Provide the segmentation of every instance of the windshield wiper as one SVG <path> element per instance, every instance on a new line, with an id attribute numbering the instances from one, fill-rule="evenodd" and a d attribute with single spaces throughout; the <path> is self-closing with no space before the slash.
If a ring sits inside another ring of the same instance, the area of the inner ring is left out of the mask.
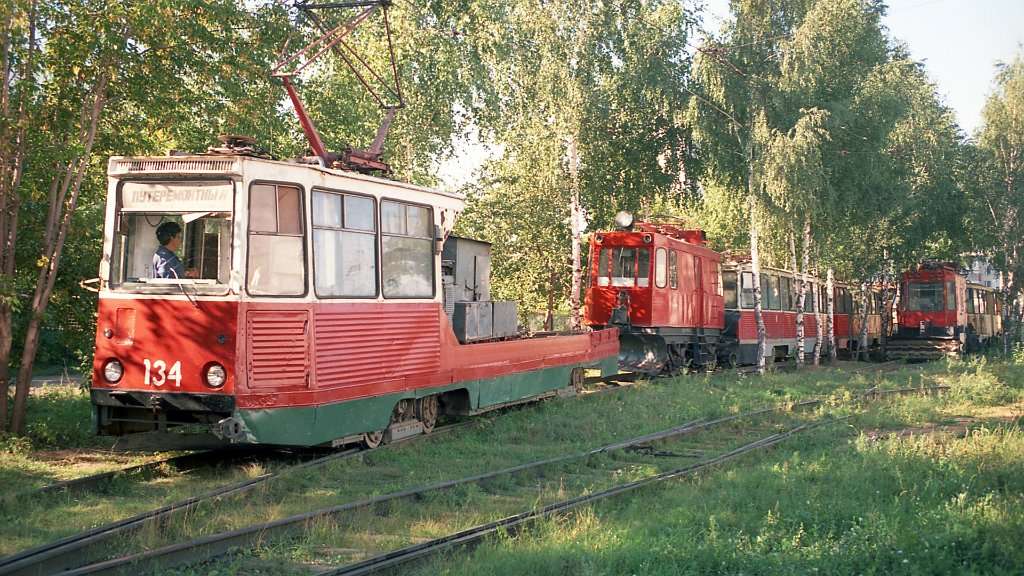
<path id="1" fill-rule="evenodd" d="M 195 308 L 199 309 L 200 307 L 197 301 L 188 292 L 181 281 L 181 279 L 173 268 L 170 268 L 170 270 L 178 281 L 177 285 L 181 291 Z"/>

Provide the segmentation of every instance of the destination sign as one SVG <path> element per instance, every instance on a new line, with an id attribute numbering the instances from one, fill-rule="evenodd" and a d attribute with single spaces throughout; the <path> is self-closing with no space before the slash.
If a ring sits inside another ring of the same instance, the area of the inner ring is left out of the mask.
<path id="1" fill-rule="evenodd" d="M 138 212 L 227 212 L 232 210 L 233 183 L 220 181 L 189 181 L 185 182 L 125 182 L 121 190 L 121 211 Z"/>

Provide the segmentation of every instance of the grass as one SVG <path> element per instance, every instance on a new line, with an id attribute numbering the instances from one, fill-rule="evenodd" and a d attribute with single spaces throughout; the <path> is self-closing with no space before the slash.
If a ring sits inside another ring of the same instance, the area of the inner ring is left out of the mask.
<path id="1" fill-rule="evenodd" d="M 949 373 L 933 377 L 953 387 L 949 395 L 939 399 L 909 398 L 880 404 L 844 428 L 823 430 L 787 443 L 776 451 L 753 457 L 743 465 L 730 467 L 689 482 L 672 482 L 541 523 L 522 536 L 497 538 L 467 554 L 422 565 L 415 573 L 436 574 L 819 574 L 1021 574 L 1024 565 L 1024 433 L 1021 428 L 1021 367 L 977 363 L 950 366 Z M 868 435 L 865 430 L 900 429 L 959 416 L 981 415 L 964 438 L 956 434 Z M 986 411 L 1002 401 L 1018 402 L 1013 410 Z"/>
<path id="2" fill-rule="evenodd" d="M 1004 399 L 1020 397 L 1021 367 L 977 363 L 915 366 L 880 373 L 868 368 L 810 371 L 798 374 L 772 374 L 762 378 L 724 374 L 681 378 L 676 381 L 642 384 L 608 394 L 544 402 L 477 419 L 474 425 L 451 435 L 399 446 L 307 472 L 291 474 L 244 496 L 210 503 L 158 530 L 145 530 L 106 552 L 135 550 L 287 516 L 291 514 L 446 479 L 451 479 L 587 448 L 665 428 L 698 418 L 737 412 L 766 404 L 824 394 L 848 400 L 856 391 L 875 386 L 890 388 L 952 382 L 955 391 L 943 399 L 918 399 L 887 403 L 858 423 L 861 428 L 882 429 L 951 418 L 982 405 L 999 405 Z M 371 543 L 353 523 L 342 530 L 329 520 L 296 541 L 272 542 L 258 554 L 233 558 L 203 569 L 203 573 L 260 573 L 302 572 L 321 561 L 348 558 L 363 549 L 384 550 L 418 538 L 434 537 L 497 515 L 522 510 L 523 499 L 501 500 L 468 487 L 437 498 L 414 513 L 422 514 L 410 530 L 404 519 L 388 531 L 394 538 L 377 538 Z M 0 554 L 7 554 L 231 482 L 259 471 L 231 468 L 195 474 L 172 474 L 152 480 L 114 484 L 106 494 L 65 495 L 22 502 L 0 510 Z M 528 486 L 545 501 L 568 491 L 596 489 L 602 480 L 570 471 Z M 587 522 L 601 522 L 616 509 L 603 506 L 579 512 L 579 525 L 571 518 L 554 522 L 551 529 L 588 535 Z M 654 469 L 642 462 L 609 465 L 620 474 L 613 481 L 649 474 Z M 621 500 L 645 502 L 648 512 L 669 513 L 646 494 Z M 499 542 L 493 553 L 500 555 L 503 545 L 516 550 L 532 541 L 529 537 Z M 364 526 L 377 525 L 382 517 L 377 513 L 361 518 Z M 804 453 L 814 447 L 788 443 L 783 450 L 796 446 Z M 471 504 L 452 513 L 452 502 Z M 559 559 L 545 570 L 559 573 Z M 9 466 L 6 456 L 0 464 L 0 475 Z M 458 569 L 442 564 L 434 567 L 446 571 Z M 827 446 L 816 448 L 827 459 Z M 590 572 L 571 563 L 572 571 Z M 513 561 L 505 571 L 523 566 Z M 777 451 L 764 464 L 778 460 Z"/>

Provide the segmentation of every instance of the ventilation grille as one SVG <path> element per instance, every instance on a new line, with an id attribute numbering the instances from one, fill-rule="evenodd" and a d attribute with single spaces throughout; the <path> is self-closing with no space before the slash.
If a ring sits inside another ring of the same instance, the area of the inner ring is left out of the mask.
<path id="1" fill-rule="evenodd" d="M 247 318 L 249 358 L 248 367 L 248 384 L 251 389 L 290 387 L 303 387 L 307 385 L 307 377 L 309 366 L 309 354 L 306 336 L 308 328 L 308 313 L 304 311 L 248 311 Z"/>
<path id="2" fill-rule="evenodd" d="M 395 379 L 403 377 L 432 374 L 439 369 L 440 357 L 439 306 L 435 304 L 397 304 L 379 305 L 340 304 L 332 306 L 325 306 L 315 315 L 315 361 L 318 384 L 322 387 L 347 386 Z"/>
<path id="3" fill-rule="evenodd" d="M 123 172 L 218 172 L 233 171 L 235 162 L 233 159 L 159 159 L 157 160 L 118 160 L 116 164 L 117 170 Z"/>

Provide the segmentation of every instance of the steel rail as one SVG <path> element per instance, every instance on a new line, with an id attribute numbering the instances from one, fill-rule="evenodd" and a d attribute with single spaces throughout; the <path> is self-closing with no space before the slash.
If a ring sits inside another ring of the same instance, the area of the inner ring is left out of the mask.
<path id="1" fill-rule="evenodd" d="M 557 502 L 543 507 L 470 528 L 439 538 L 383 554 L 330 571 L 321 572 L 319 576 L 358 576 L 391 569 L 397 566 L 434 555 L 451 548 L 475 543 L 500 530 L 515 532 L 528 523 L 538 519 L 557 515 L 578 507 L 606 499 L 656 483 L 687 476 L 733 459 L 755 450 L 771 447 L 801 432 L 843 420 L 848 417 L 810 424 L 804 424 L 784 432 L 770 435 L 706 460 L 631 482 L 622 484 L 600 491 Z"/>
<path id="2" fill-rule="evenodd" d="M 192 497 L 107 524 L 14 554 L 0 559 L 0 575 L 26 575 L 49 574 L 67 569 L 82 562 L 82 550 L 107 541 L 117 535 L 139 529 L 148 523 L 167 518 L 174 514 L 190 510 L 206 501 L 247 492 L 265 483 L 301 470 L 319 467 L 332 462 L 393 446 L 400 445 L 412 440 L 431 437 L 464 427 L 468 422 L 436 428 L 431 434 L 404 438 L 371 450 L 351 448 L 241 481 L 216 488 Z"/>
<path id="3" fill-rule="evenodd" d="M 822 401 L 814 399 L 792 404 L 788 403 L 765 407 L 712 420 L 697 420 L 667 429 L 584 451 L 540 460 L 466 477 L 408 489 L 311 511 L 264 523 L 256 524 L 235 530 L 214 534 L 148 551 L 96 563 L 65 572 L 63 576 L 76 576 L 92 574 L 138 573 L 146 565 L 163 568 L 204 560 L 265 539 L 272 533 L 281 534 L 299 527 L 310 521 L 380 504 L 464 485 L 478 483 L 489 479 L 620 450 L 653 442 L 703 431 L 725 423 L 787 409 L 817 405 Z"/>

